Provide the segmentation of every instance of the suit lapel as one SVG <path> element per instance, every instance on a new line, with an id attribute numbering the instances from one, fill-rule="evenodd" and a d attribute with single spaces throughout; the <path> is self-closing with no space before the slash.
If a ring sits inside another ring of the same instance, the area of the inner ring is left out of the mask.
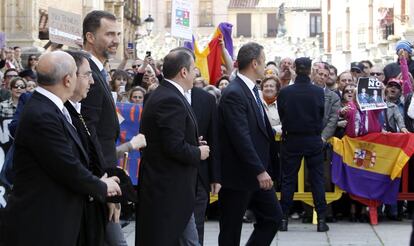
<path id="1" fill-rule="evenodd" d="M 264 117 L 264 121 L 260 113 L 256 100 L 252 94 L 252 93 L 250 90 L 241 78 L 237 77 L 235 78 L 238 80 L 236 80 L 240 85 L 244 92 L 246 96 L 249 100 L 250 105 L 255 113 L 256 119 L 260 129 L 264 135 L 268 136 L 264 122 L 267 118 L 268 117 Z M 263 107 L 264 114 L 266 114 L 266 113 Z"/>
<path id="2" fill-rule="evenodd" d="M 115 113 L 116 111 L 116 107 L 109 87 L 101 72 L 93 60 L 90 59 L 89 61 L 91 69 L 96 75 L 98 79 L 98 81 L 93 81 L 96 83 L 100 83 L 104 89 L 105 94 L 108 99 L 108 101 L 109 99 L 114 110 Z"/>

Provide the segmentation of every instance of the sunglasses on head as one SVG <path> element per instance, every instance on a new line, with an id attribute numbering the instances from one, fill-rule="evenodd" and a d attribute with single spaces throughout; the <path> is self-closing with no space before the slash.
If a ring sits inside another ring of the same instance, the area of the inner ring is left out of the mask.
<path id="1" fill-rule="evenodd" d="M 370 75 L 373 76 L 380 76 L 384 74 L 380 72 L 379 72 L 371 72 Z"/>

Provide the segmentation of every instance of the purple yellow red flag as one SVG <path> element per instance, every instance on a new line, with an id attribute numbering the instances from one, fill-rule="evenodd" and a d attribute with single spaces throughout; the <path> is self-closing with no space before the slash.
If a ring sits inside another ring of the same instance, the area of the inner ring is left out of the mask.
<path id="1" fill-rule="evenodd" d="M 192 47 L 194 51 L 196 58 L 195 64 L 199 69 L 202 77 L 204 77 L 211 84 L 215 84 L 221 76 L 221 66 L 223 63 L 222 54 L 222 50 L 219 39 L 222 38 L 226 49 L 232 58 L 233 56 L 233 41 L 231 36 L 232 30 L 232 24 L 228 23 L 220 23 L 216 29 L 213 35 L 211 40 L 205 48 L 202 51 L 193 37 L 193 42 Z M 184 46 L 191 48 L 191 44 L 187 44 Z"/>
<path id="2" fill-rule="evenodd" d="M 372 200 L 379 200 L 387 204 L 395 203 L 398 195 L 401 173 L 402 170 L 414 152 L 414 134 L 390 133 L 372 133 L 361 137 L 351 138 L 346 136 L 341 139 L 333 138 L 330 141 L 333 146 L 332 167 L 332 182 L 342 189 L 353 195 Z"/>

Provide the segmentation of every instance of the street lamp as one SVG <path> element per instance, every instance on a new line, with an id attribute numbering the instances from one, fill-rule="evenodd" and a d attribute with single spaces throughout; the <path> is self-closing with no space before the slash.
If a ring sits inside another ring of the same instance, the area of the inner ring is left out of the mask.
<path id="1" fill-rule="evenodd" d="M 153 29 L 154 20 L 151 16 L 151 14 L 149 14 L 149 16 L 144 20 L 146 27 L 146 29 L 149 37 Z"/>

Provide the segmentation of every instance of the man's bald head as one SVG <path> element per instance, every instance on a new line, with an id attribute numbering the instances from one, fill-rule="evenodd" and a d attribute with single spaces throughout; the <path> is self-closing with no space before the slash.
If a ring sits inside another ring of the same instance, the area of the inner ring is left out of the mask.
<path id="1" fill-rule="evenodd" d="M 52 52 L 46 53 L 40 56 L 37 68 L 38 82 L 40 85 L 51 86 L 56 84 L 61 81 L 67 75 L 73 75 L 76 71 L 76 64 L 73 58 L 68 53 L 61 51 L 56 51 Z"/>

